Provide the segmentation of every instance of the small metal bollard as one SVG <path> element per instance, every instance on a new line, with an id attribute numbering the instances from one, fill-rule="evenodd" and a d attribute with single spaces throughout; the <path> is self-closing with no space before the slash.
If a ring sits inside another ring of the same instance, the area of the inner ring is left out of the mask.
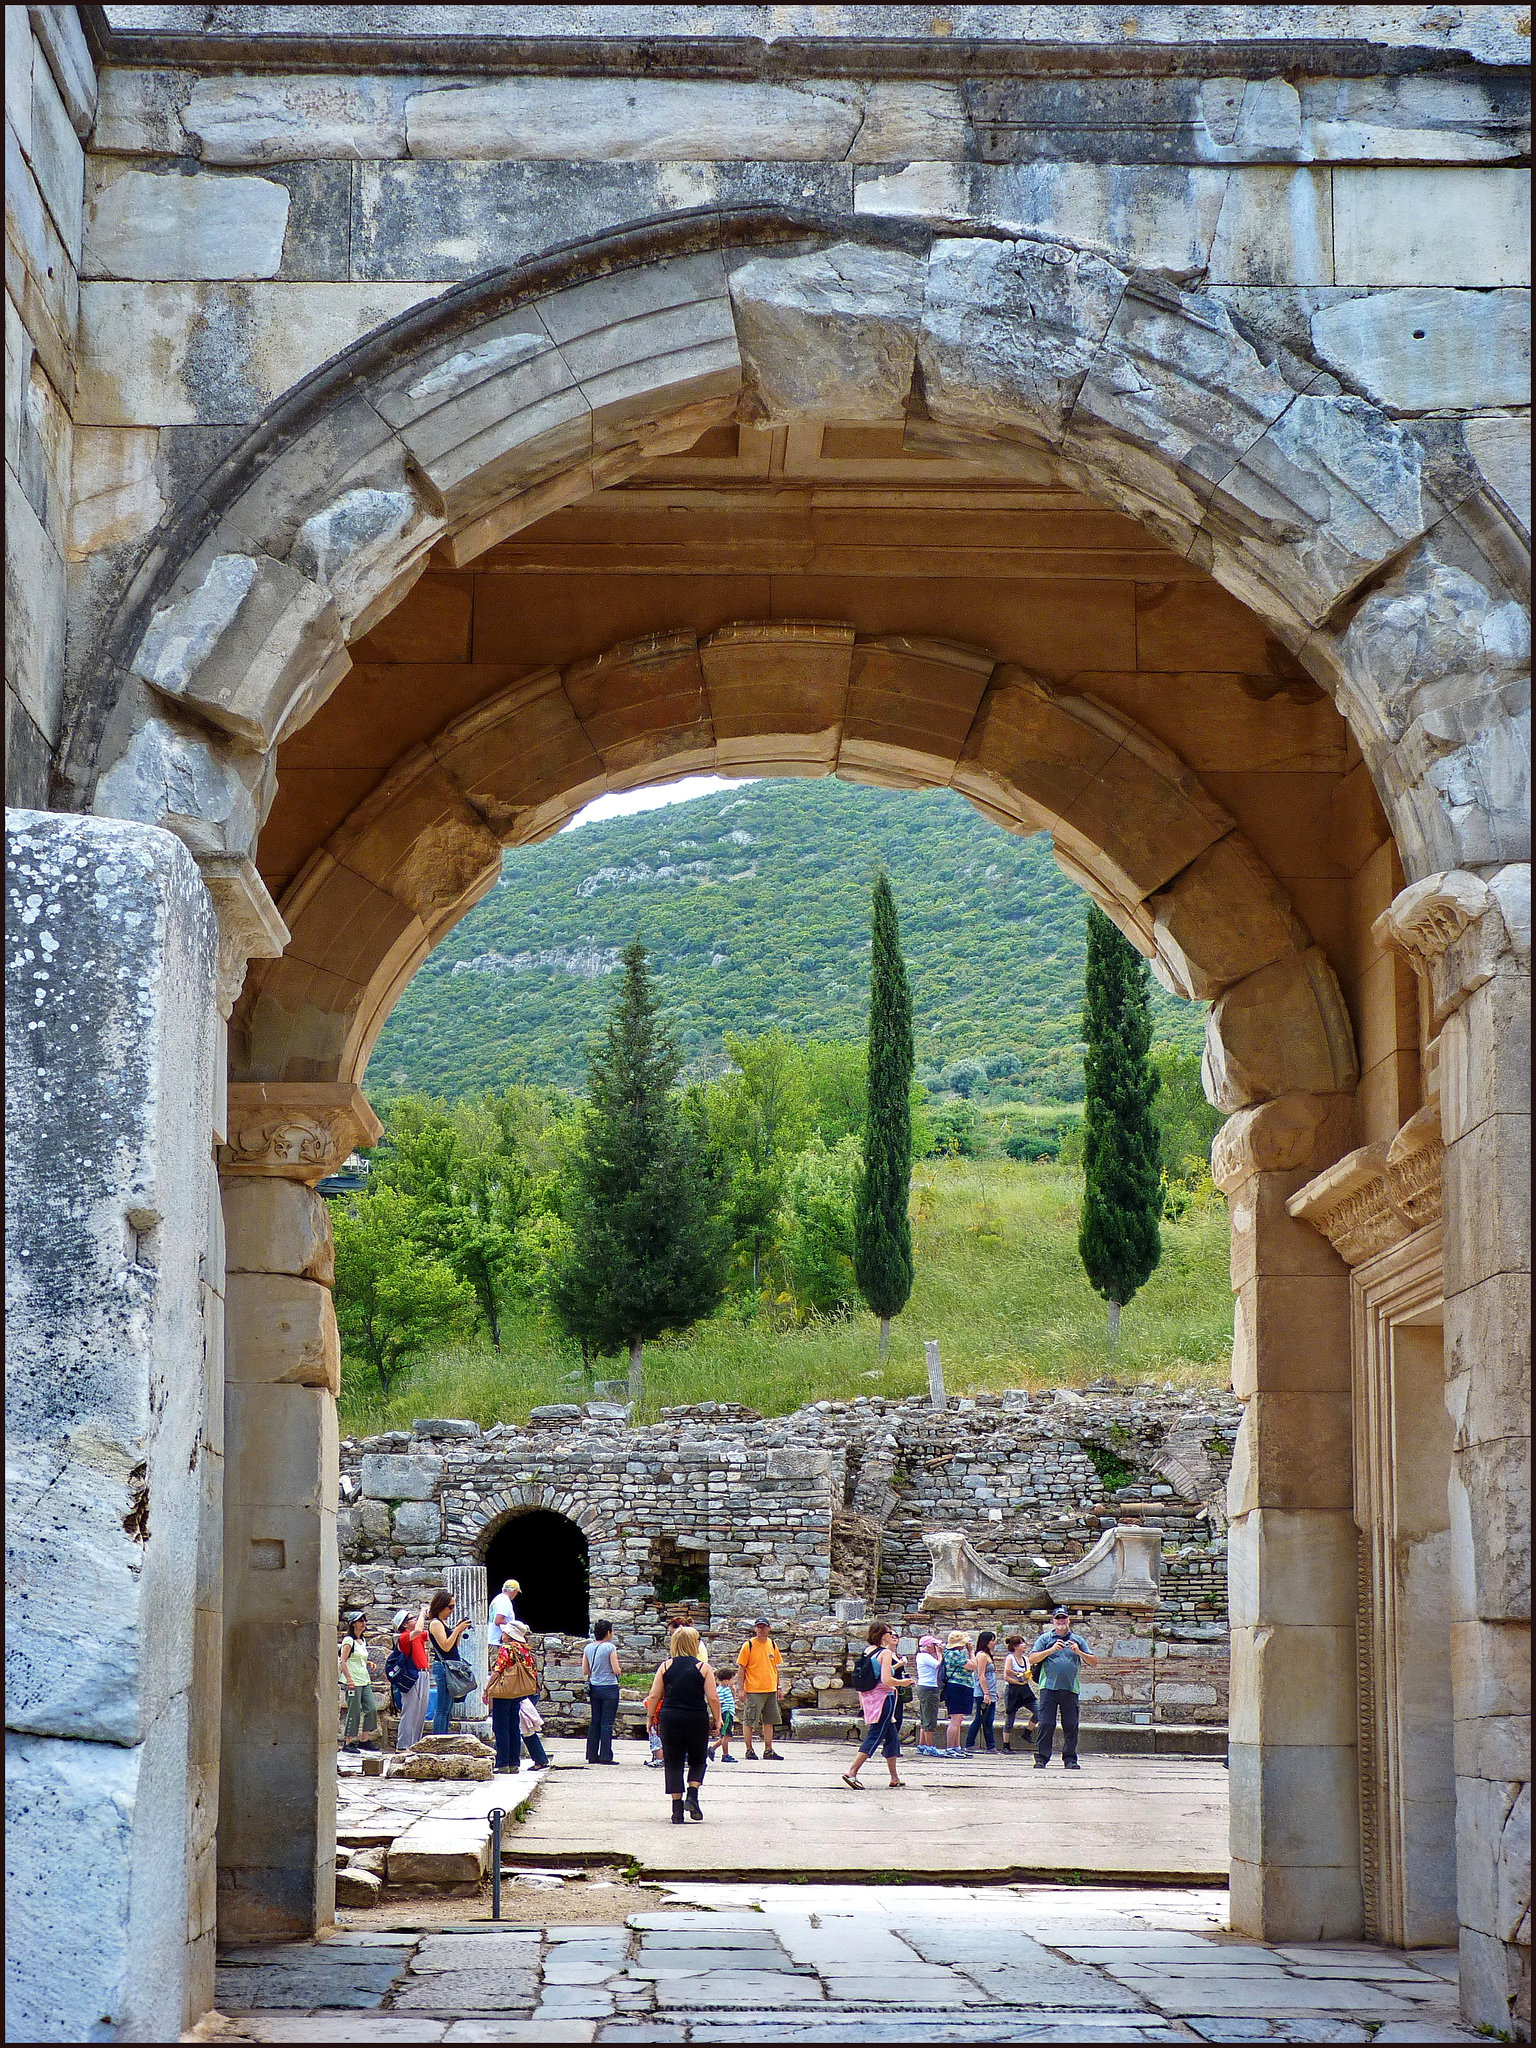
<path id="1" fill-rule="evenodd" d="M 495 1808 L 488 1815 L 492 1830 L 492 1851 L 493 1855 L 492 1882 L 493 1889 L 492 1910 L 493 1921 L 499 1921 L 501 1917 L 502 1858 L 501 1854 L 502 1826 L 505 1816 L 505 1809 Z"/>

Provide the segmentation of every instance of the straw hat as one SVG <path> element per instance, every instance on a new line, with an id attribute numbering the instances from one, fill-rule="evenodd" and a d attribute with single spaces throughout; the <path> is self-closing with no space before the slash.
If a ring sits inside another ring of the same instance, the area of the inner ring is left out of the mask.
<path id="1" fill-rule="evenodd" d="M 947 1647 L 953 1648 L 958 1647 L 970 1648 L 970 1637 L 963 1631 L 957 1630 L 951 1632 L 947 1639 Z"/>

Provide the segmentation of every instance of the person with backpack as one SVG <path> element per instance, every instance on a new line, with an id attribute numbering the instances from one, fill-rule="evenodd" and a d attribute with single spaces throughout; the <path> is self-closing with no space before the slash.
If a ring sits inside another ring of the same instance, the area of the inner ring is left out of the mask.
<path id="1" fill-rule="evenodd" d="M 997 1700 L 997 1681 L 992 1649 L 996 1639 L 995 1631 L 984 1630 L 978 1636 L 975 1650 L 970 1660 L 974 1706 L 973 1718 L 963 1744 L 968 1755 L 974 1753 L 978 1735 L 984 1738 L 986 1753 L 994 1753 L 995 1746 L 993 1725 Z"/>
<path id="2" fill-rule="evenodd" d="M 428 1674 L 427 1625 L 426 1608 L 421 1608 L 413 1618 L 408 1616 L 397 1637 L 396 1646 L 385 1672 L 400 1689 L 402 1706 L 396 1738 L 397 1751 L 408 1751 L 422 1735 L 431 1687 Z"/>
<path id="3" fill-rule="evenodd" d="M 771 1637 L 771 1623 L 766 1617 L 755 1621 L 753 1638 L 742 1646 L 737 1659 L 745 1701 L 743 1737 L 745 1758 L 750 1761 L 757 1760 L 752 1741 L 754 1726 L 761 1729 L 764 1760 L 782 1760 L 782 1755 L 773 1747 L 773 1730 L 781 1724 L 778 1703 L 782 1657 Z"/>
<path id="4" fill-rule="evenodd" d="M 435 1690 L 433 1709 L 433 1733 L 449 1734 L 452 1709 L 456 1697 L 463 1697 L 473 1686 L 473 1672 L 469 1672 L 469 1686 L 456 1693 L 451 1665 L 464 1665 L 457 1655 L 458 1644 L 470 1625 L 469 1619 L 454 1624 L 451 1618 L 455 1603 L 454 1596 L 446 1589 L 439 1589 L 429 1601 L 427 1626 Z"/>
<path id="5" fill-rule="evenodd" d="M 890 1790 L 905 1787 L 899 1774 L 900 1742 L 898 1722 L 899 1688 L 912 1682 L 897 1665 L 897 1632 L 886 1622 L 871 1624 L 867 1639 L 869 1647 L 855 1662 L 850 1683 L 859 1694 L 866 1727 L 856 1758 L 842 1780 L 850 1789 L 863 1790 L 858 1775 L 868 1758 L 881 1748 L 888 1764 Z"/>
<path id="6" fill-rule="evenodd" d="M 961 1754 L 962 1730 L 966 1716 L 973 1711 L 974 1695 L 970 1677 L 971 1640 L 964 1631 L 956 1630 L 949 1634 L 943 1656 L 943 1705 L 947 1718 L 946 1754 L 957 1755 Z"/>

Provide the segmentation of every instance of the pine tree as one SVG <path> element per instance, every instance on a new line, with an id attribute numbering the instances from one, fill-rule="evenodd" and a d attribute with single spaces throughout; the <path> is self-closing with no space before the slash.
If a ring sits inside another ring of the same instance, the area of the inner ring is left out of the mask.
<path id="1" fill-rule="evenodd" d="M 658 1005 L 643 946 L 636 940 L 624 949 L 622 985 L 604 1039 L 590 1056 L 588 1109 L 583 1134 L 573 1156 L 572 1245 L 550 1289 L 551 1305 L 568 1335 L 598 1355 L 628 1349 L 631 1399 L 642 1398 L 642 1343 L 667 1331 L 684 1328 L 712 1312 L 723 1294 L 724 1266 L 718 1224 L 708 1201 L 712 1183 L 702 1169 L 699 1145 L 673 1091 L 682 1064 L 677 1049 L 658 1019 Z"/>
<path id="2" fill-rule="evenodd" d="M 1120 1312 L 1159 1263 L 1162 1196 L 1159 1166 L 1159 1134 L 1152 1107 L 1161 1077 L 1147 1056 L 1151 1037 L 1148 964 L 1095 905 L 1088 911 L 1084 1022 L 1086 1096 L 1083 1132 L 1084 1193 L 1079 1236 L 1080 1255 L 1092 1286 L 1107 1299 L 1110 1349 L 1117 1343 Z"/>
<path id="3" fill-rule="evenodd" d="M 881 1323 L 880 1356 L 883 1362 L 888 1350 L 891 1318 L 906 1306 L 914 1280 L 909 1204 L 912 1157 L 911 1086 L 914 1062 L 911 996 L 900 944 L 896 907 L 888 879 L 883 873 L 875 881 L 872 911 L 872 949 L 868 1052 L 868 1106 L 864 1142 L 864 1166 L 856 1212 L 855 1272 L 861 1295 Z"/>

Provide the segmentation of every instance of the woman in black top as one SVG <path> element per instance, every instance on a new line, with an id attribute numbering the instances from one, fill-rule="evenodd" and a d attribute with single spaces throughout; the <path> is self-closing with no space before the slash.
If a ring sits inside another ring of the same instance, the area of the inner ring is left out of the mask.
<path id="1" fill-rule="evenodd" d="M 685 1824 L 684 1775 L 687 1779 L 687 1816 L 699 1821 L 703 1818 L 698 1795 L 706 1769 L 709 1741 L 720 1734 L 721 1707 L 714 1670 L 701 1659 L 699 1633 L 691 1627 L 679 1627 L 670 1638 L 670 1658 L 658 1668 L 646 1702 L 648 1722 L 659 1728 L 662 1745 L 666 1789 L 671 1799 L 673 1823 Z"/>

